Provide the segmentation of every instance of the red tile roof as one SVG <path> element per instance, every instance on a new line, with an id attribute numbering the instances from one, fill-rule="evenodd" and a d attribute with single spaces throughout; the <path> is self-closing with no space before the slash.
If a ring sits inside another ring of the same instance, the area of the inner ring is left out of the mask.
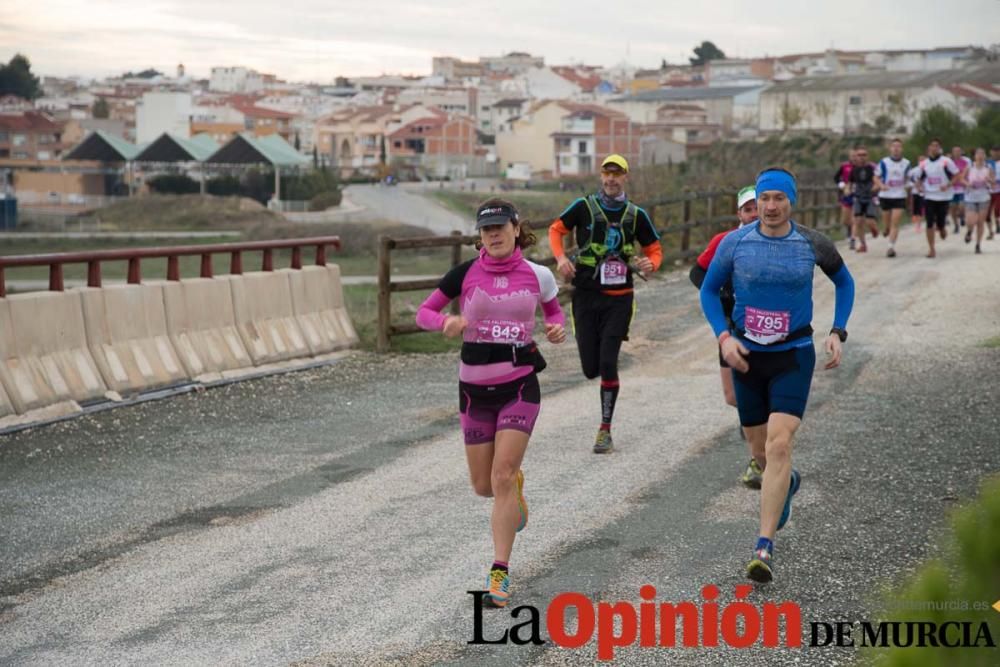
<path id="1" fill-rule="evenodd" d="M 583 92 L 592 92 L 596 86 L 600 84 L 602 79 L 599 75 L 593 72 L 581 72 L 580 69 L 566 66 L 555 66 L 551 69 L 561 77 L 579 86 Z"/>
<path id="2" fill-rule="evenodd" d="M 37 111 L 25 111 L 14 113 L 0 113 L 0 129 L 11 131 L 46 132 L 50 133 L 60 131 L 61 125 L 53 120 L 48 114 Z"/>

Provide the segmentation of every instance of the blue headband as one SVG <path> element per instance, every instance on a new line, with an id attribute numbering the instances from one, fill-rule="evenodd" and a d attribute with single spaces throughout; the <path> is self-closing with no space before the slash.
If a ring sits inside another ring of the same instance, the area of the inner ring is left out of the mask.
<path id="1" fill-rule="evenodd" d="M 795 205 L 797 197 L 797 192 L 795 179 L 787 172 L 775 170 L 769 170 L 760 174 L 756 182 L 756 193 L 758 200 L 763 192 L 771 190 L 777 190 L 785 193 L 791 204 Z"/>

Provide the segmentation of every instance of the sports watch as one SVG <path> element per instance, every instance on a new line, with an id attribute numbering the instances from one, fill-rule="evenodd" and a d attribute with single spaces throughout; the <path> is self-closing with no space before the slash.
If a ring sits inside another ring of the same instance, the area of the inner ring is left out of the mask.
<path id="1" fill-rule="evenodd" d="M 846 341 L 848 337 L 848 333 L 844 328 L 834 327 L 830 330 L 830 334 L 836 334 L 842 343 Z"/>

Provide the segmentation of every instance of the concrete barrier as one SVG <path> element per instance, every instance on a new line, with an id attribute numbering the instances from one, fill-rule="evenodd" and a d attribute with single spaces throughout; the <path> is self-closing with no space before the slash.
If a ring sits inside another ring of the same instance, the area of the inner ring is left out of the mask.
<path id="1" fill-rule="evenodd" d="M 113 285 L 100 288 L 79 288 L 89 349 L 107 386 L 120 394 L 132 394 L 181 382 L 190 378 L 168 337 L 162 282 L 153 282 L 140 285 Z"/>
<path id="2" fill-rule="evenodd" d="M 64 292 L 41 292 L 11 295 L 0 300 L 0 356 L 3 362 L 0 377 L 14 410 L 19 414 L 60 403 L 84 402 L 103 398 L 108 390 L 87 346 L 80 294 L 74 291 Z"/>
<path id="3" fill-rule="evenodd" d="M 193 278 L 163 283 L 163 294 L 168 335 L 189 376 L 197 381 L 213 381 L 221 378 L 224 372 L 252 367 L 253 363 L 237 331 L 231 289 L 228 278 Z"/>
<path id="4" fill-rule="evenodd" d="M 294 314 L 288 274 L 283 271 L 273 272 L 251 272 L 240 275 L 220 277 L 228 280 L 231 288 L 236 328 L 254 364 L 258 366 L 266 364 L 308 357 L 312 354 Z"/>
<path id="5" fill-rule="evenodd" d="M 288 274 L 294 313 L 313 355 L 321 355 L 345 348 L 357 342 L 358 337 L 344 306 L 339 265 L 307 266 L 299 270 L 281 270 Z"/>

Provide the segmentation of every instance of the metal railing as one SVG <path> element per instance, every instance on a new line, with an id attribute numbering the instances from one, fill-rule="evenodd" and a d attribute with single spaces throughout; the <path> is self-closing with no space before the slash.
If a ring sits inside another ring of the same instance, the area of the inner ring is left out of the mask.
<path id="1" fill-rule="evenodd" d="M 167 259 L 166 279 L 170 281 L 181 280 L 179 257 L 200 256 L 200 277 L 213 278 L 213 255 L 229 253 L 230 257 L 229 273 L 236 275 L 243 274 L 243 252 L 261 252 L 261 271 L 274 271 L 274 250 L 291 249 L 290 268 L 301 269 L 303 265 L 302 248 L 315 248 L 314 263 L 321 266 L 326 265 L 326 249 L 329 245 L 339 251 L 341 244 L 339 236 L 328 236 L 266 241 L 163 247 L 121 249 L 87 252 L 78 252 L 4 256 L 0 257 L 0 297 L 6 297 L 6 270 L 10 268 L 47 266 L 49 270 L 49 291 L 64 291 L 63 268 L 65 264 L 87 264 L 87 287 L 102 287 L 101 262 L 118 261 L 128 261 L 127 281 L 130 285 L 142 283 L 141 260 L 146 259 Z"/>
<path id="2" fill-rule="evenodd" d="M 659 232 L 664 245 L 663 264 L 667 265 L 685 261 L 699 255 L 703 246 L 692 247 L 692 230 L 709 228 L 713 231 L 734 222 L 736 206 L 735 189 L 686 193 L 682 195 L 655 199 L 643 205 Z M 377 265 L 377 280 L 378 290 L 376 350 L 387 353 L 393 336 L 406 335 L 423 331 L 413 322 L 393 324 L 391 307 L 392 293 L 433 290 L 439 282 L 438 278 L 394 281 L 391 277 L 391 255 L 394 250 L 452 247 L 450 266 L 455 267 L 462 262 L 462 246 L 470 246 L 480 239 L 478 235 L 462 235 L 459 231 L 447 236 L 434 236 L 397 239 L 382 234 L 379 238 Z M 838 190 L 832 187 L 818 186 L 805 186 L 799 189 L 799 200 L 794 210 L 794 219 L 801 224 L 823 231 L 839 224 L 839 218 L 823 214 L 838 210 Z M 542 237 L 552 219 L 530 225 Z M 555 258 L 532 258 L 538 263 L 549 266 L 555 265 Z"/>

